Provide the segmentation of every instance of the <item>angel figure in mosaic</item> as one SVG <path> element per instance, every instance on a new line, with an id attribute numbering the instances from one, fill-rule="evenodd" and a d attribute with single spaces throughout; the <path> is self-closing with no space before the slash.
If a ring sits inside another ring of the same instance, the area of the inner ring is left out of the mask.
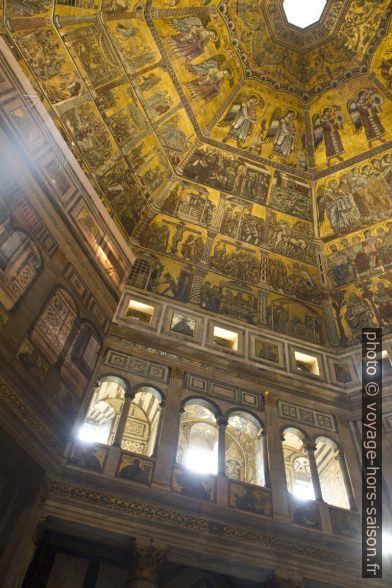
<path id="1" fill-rule="evenodd" d="M 190 16 L 183 18 L 166 19 L 169 25 L 179 33 L 168 37 L 168 41 L 175 55 L 183 58 L 187 61 L 191 61 L 203 54 L 205 48 L 211 41 L 218 50 L 220 44 L 219 37 L 217 30 L 210 26 L 210 17 L 207 15 L 201 15 L 199 16 Z"/>
<path id="2" fill-rule="evenodd" d="M 358 92 L 355 98 L 348 102 L 347 107 L 357 134 L 359 134 L 364 128 L 368 144 L 371 149 L 374 141 L 378 140 L 383 143 L 386 142 L 384 138 L 386 131 L 381 122 L 379 115 L 382 112 L 383 98 L 372 89 L 363 89 Z"/>
<path id="3" fill-rule="evenodd" d="M 313 119 L 314 141 L 314 147 L 316 151 L 323 141 L 325 142 L 325 147 L 328 167 L 330 165 L 331 159 L 336 158 L 340 161 L 344 161 L 341 155 L 345 152 L 340 134 L 344 124 L 344 119 L 341 113 L 341 107 L 336 105 L 326 107 L 320 114 L 314 115 Z"/>
<path id="4" fill-rule="evenodd" d="M 223 54 L 219 54 L 197 65 L 187 64 L 187 70 L 199 77 L 186 84 L 194 100 L 208 103 L 219 95 L 220 87 L 224 80 L 228 80 L 230 85 L 233 86 L 233 75 L 231 70 L 224 66 L 226 58 Z"/>
<path id="5" fill-rule="evenodd" d="M 264 105 L 264 101 L 257 96 L 253 94 L 248 96 L 239 96 L 226 114 L 222 121 L 218 123 L 218 127 L 230 127 L 228 132 L 222 142 L 226 142 L 231 139 L 236 140 L 238 148 L 242 146 L 253 133 L 255 122 L 256 124 L 256 105 L 260 104 L 262 108 Z"/>
<path id="6" fill-rule="evenodd" d="M 270 120 L 269 129 L 265 138 L 264 142 L 268 143 L 273 142 L 273 148 L 269 158 L 272 159 L 275 154 L 280 156 L 284 163 L 287 163 L 295 148 L 296 138 L 296 130 L 294 121 L 297 117 L 297 112 L 289 108 L 285 113 L 278 107 L 273 113 Z"/>

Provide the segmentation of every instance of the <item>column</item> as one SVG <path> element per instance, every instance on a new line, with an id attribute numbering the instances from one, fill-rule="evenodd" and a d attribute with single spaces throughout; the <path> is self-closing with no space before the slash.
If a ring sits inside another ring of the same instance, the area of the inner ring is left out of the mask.
<path id="1" fill-rule="evenodd" d="M 277 406 L 278 398 L 272 395 L 270 391 L 266 390 L 263 395 L 265 400 L 265 413 L 266 419 L 265 428 L 269 461 L 269 469 L 270 481 L 272 492 L 273 513 L 274 519 L 287 522 L 290 517 L 288 492 L 284 464 L 278 405 Z"/>
<path id="2" fill-rule="evenodd" d="M 269 468 L 268 451 L 266 430 L 262 430 L 260 433 L 261 448 L 263 460 L 264 476 L 264 484 L 267 489 L 271 487 Z"/>
<path id="3" fill-rule="evenodd" d="M 121 443 L 123 435 L 126 425 L 131 405 L 132 401 L 135 397 L 135 394 L 128 387 L 124 395 L 124 402 L 122 408 L 115 435 L 112 445 L 116 447 L 121 447 Z"/>
<path id="4" fill-rule="evenodd" d="M 202 268 L 197 268 L 195 272 L 194 277 L 190 298 L 190 302 L 197 304 L 200 304 L 200 292 L 204 282 L 204 280 L 209 270 L 200 269 Z"/>
<path id="5" fill-rule="evenodd" d="M 357 510 L 354 496 L 350 479 L 345 458 L 343 450 L 337 450 L 335 457 L 339 463 L 347 495 L 350 510 L 356 511 Z"/>
<path id="6" fill-rule="evenodd" d="M 228 424 L 228 420 L 222 417 L 218 417 L 217 421 L 218 427 L 218 475 L 225 476 L 225 435 L 226 427 Z"/>
<path id="7" fill-rule="evenodd" d="M 356 506 L 355 510 L 360 509 L 362 489 L 362 472 L 359 457 L 356 452 L 355 443 L 354 438 L 350 430 L 348 415 L 342 415 L 336 414 L 335 416 L 339 433 L 340 442 L 339 444 L 344 453 L 344 461 L 350 483 L 350 487 Z M 384 466 L 384 477 L 387 485 L 391 483 L 390 490 L 392 490 L 392 479 L 389 481 L 388 471 L 385 467 L 389 468 L 386 462 Z"/>
<path id="8" fill-rule="evenodd" d="M 133 564 L 127 584 L 127 588 L 156 588 L 157 584 L 159 569 L 163 562 L 166 554 L 165 550 L 156 548 L 152 542 L 148 545 L 136 544 L 135 548 Z"/>
<path id="9" fill-rule="evenodd" d="M 309 462 L 313 487 L 315 496 L 315 500 L 319 502 L 323 502 L 320 481 L 316 461 L 315 455 L 316 447 L 315 445 L 308 444 L 304 446 L 307 451 Z"/>
<path id="10" fill-rule="evenodd" d="M 124 400 L 115 435 L 113 442 L 109 449 L 104 468 L 104 474 L 111 477 L 115 477 L 121 456 L 121 442 L 126 425 L 131 403 L 135 396 L 128 387 L 124 394 Z"/>
<path id="11" fill-rule="evenodd" d="M 163 412 L 159 440 L 157 446 L 157 453 L 152 486 L 168 489 L 171 487 L 171 480 L 173 465 L 176 459 L 181 415 L 181 406 L 183 385 L 185 370 L 177 367 L 172 367 L 170 373 L 170 379 L 167 392 L 165 407 Z"/>

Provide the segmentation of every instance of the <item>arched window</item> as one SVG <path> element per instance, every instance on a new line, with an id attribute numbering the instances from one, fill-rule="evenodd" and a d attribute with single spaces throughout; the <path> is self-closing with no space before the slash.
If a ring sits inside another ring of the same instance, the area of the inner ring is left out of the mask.
<path id="1" fill-rule="evenodd" d="M 147 456 L 151 456 L 154 451 L 160 416 L 160 407 L 161 397 L 158 391 L 151 387 L 147 386 L 139 388 L 131 404 L 122 438 L 121 445 L 122 449 Z"/>
<path id="2" fill-rule="evenodd" d="M 88 442 L 96 442 L 108 445 L 111 445 L 113 441 L 124 402 L 126 386 L 126 383 L 121 379 L 114 376 L 109 376 L 101 379 L 99 386 L 95 389 L 85 418 L 83 424 L 77 433 L 80 440 Z"/>
<path id="3" fill-rule="evenodd" d="M 186 403 L 181 419 L 177 461 L 192 470 L 201 473 L 217 473 L 218 459 L 218 429 L 213 407 L 203 400 L 195 399 Z"/>
<path id="4" fill-rule="evenodd" d="M 12 308 L 15 303 L 22 295 L 38 274 L 42 265 L 41 257 L 38 248 L 30 237 L 25 233 L 19 230 L 14 230 L 7 226 L 0 227 L 0 262 L 1 300 L 6 308 Z"/>
<path id="5" fill-rule="evenodd" d="M 288 491 L 300 500 L 312 500 L 315 498 L 312 480 L 310 465 L 307 451 L 304 445 L 304 436 L 302 432 L 294 428 L 289 428 L 284 431 L 282 444 L 286 476 Z"/>
<path id="6" fill-rule="evenodd" d="M 264 476 L 263 455 L 260 436 L 261 426 L 255 417 L 245 412 L 237 412 L 231 414 L 228 420 L 228 424 L 225 431 L 225 473 L 229 478 L 256 485 L 264 485 Z"/>
<path id="7" fill-rule="evenodd" d="M 54 291 L 49 299 L 36 324 L 32 333 L 32 339 L 45 355 L 48 360 L 52 363 L 56 361 L 69 340 L 77 315 L 77 308 L 71 296 L 64 289 L 60 288 Z"/>
<path id="8" fill-rule="evenodd" d="M 138 258 L 135 262 L 132 268 L 129 278 L 129 285 L 142 289 L 146 288 L 151 270 L 151 266 L 146 260 Z"/>
<path id="9" fill-rule="evenodd" d="M 315 455 L 317 467 L 319 475 L 321 490 L 324 501 L 331 505 L 348 509 L 349 503 L 343 470 L 342 459 L 344 459 L 335 441 L 323 436 L 316 438 L 316 450 Z"/>

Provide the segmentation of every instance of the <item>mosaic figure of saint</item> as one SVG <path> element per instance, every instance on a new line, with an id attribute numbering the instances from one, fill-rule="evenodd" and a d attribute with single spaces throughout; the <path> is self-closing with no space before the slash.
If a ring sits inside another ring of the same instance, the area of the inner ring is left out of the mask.
<path id="1" fill-rule="evenodd" d="M 208 59 L 200 64 L 195 65 L 191 64 L 187 64 L 187 70 L 199 77 L 186 84 L 194 100 L 199 101 L 203 101 L 207 103 L 211 101 L 219 95 L 220 87 L 224 80 L 228 80 L 231 87 L 233 84 L 233 78 L 232 71 L 224 67 L 225 57 L 222 53 L 212 58 Z"/>
<path id="2" fill-rule="evenodd" d="M 325 107 L 320 114 L 316 114 L 313 118 L 314 142 L 314 147 L 316 151 L 323 141 L 325 142 L 325 147 L 328 167 L 330 165 L 331 159 L 336 158 L 340 161 L 343 161 L 342 155 L 345 151 L 340 134 L 340 131 L 343 129 L 344 119 L 341 113 L 341 108 L 336 105 Z"/>
<path id="3" fill-rule="evenodd" d="M 226 142 L 231 139 L 236 141 L 238 147 L 241 147 L 252 134 L 256 120 L 256 111 L 255 106 L 260 103 L 260 98 L 253 94 L 241 100 L 241 98 L 235 102 L 227 113 L 222 121 L 218 123 L 218 127 L 225 127 L 230 126 L 229 130 L 222 142 Z M 262 101 L 261 106 L 264 106 L 264 102 Z"/>
<path id="4" fill-rule="evenodd" d="M 272 115 L 268 132 L 264 142 L 273 142 L 273 148 L 269 157 L 270 159 L 276 154 L 278 154 L 286 164 L 295 148 L 296 136 L 296 131 L 294 121 L 298 114 L 292 109 L 287 110 L 283 115 L 281 108 L 277 108 Z"/>
<path id="5" fill-rule="evenodd" d="M 355 99 L 349 101 L 347 107 L 357 134 L 359 134 L 364 129 L 370 149 L 373 145 L 373 142 L 377 140 L 383 143 L 386 142 L 384 138 L 386 131 L 380 120 L 379 114 L 381 113 L 383 101 L 382 97 L 371 89 L 363 89 L 358 92 Z"/>
<path id="6" fill-rule="evenodd" d="M 168 24 L 179 33 L 168 37 L 168 41 L 175 55 L 183 58 L 187 61 L 191 61 L 202 54 L 205 48 L 211 41 L 218 50 L 220 44 L 218 32 L 213 27 L 209 26 L 210 20 L 208 16 L 203 15 L 199 16 L 191 16 L 184 18 L 167 19 Z"/>

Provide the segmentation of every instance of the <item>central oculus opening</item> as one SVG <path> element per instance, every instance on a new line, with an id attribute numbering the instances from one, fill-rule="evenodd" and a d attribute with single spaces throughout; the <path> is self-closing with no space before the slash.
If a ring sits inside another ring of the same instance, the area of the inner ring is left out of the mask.
<path id="1" fill-rule="evenodd" d="M 288 22 L 300 28 L 305 28 L 319 21 L 321 17 L 327 2 L 327 0 L 284 0 L 283 6 Z"/>

